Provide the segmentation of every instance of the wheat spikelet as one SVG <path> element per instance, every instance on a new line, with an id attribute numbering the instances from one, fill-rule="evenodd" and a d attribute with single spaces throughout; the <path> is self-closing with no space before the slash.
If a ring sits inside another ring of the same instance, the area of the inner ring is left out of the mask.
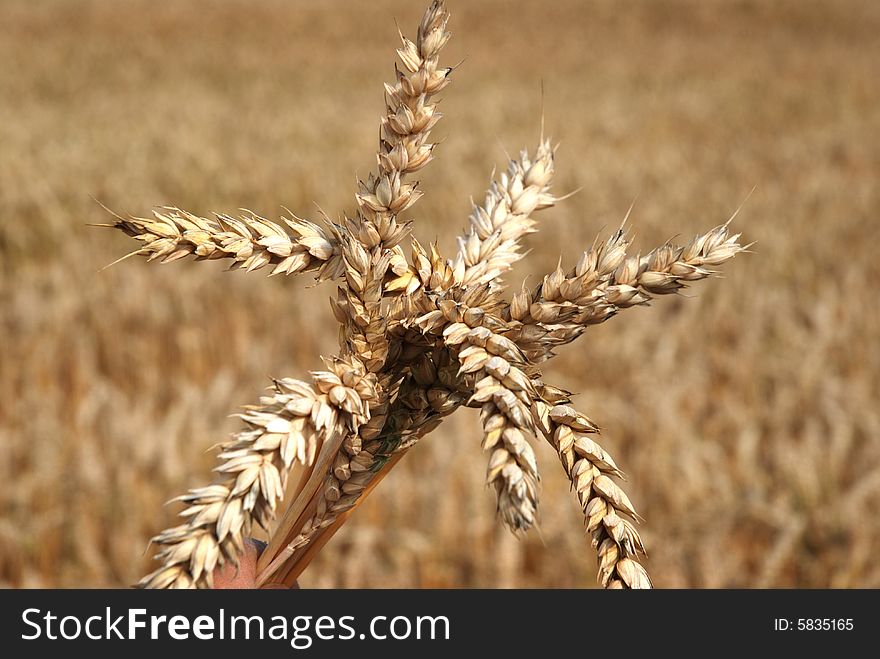
<path id="1" fill-rule="evenodd" d="M 381 308 L 383 296 L 399 290 L 409 292 L 409 284 L 401 279 L 408 269 L 405 262 L 400 263 L 400 251 L 392 252 L 406 233 L 407 227 L 396 222 L 398 215 L 413 205 L 422 195 L 416 184 L 407 182 L 407 177 L 427 165 L 432 159 L 434 145 L 428 142 L 430 132 L 441 116 L 432 98 L 448 85 L 451 69 L 438 68 L 439 53 L 450 38 L 446 28 L 449 16 L 441 2 L 434 2 L 427 10 L 420 24 L 415 43 L 400 34 L 402 45 L 397 52 L 405 70 L 398 70 L 395 85 L 385 85 L 387 112 L 381 123 L 377 172 L 360 183 L 356 197 L 358 208 L 355 218 L 345 221 L 349 239 L 343 241 L 343 255 L 346 265 L 347 290 L 340 291 L 337 304 L 340 310 L 339 316 L 348 315 L 349 321 L 343 323 L 343 348 L 360 356 L 372 373 L 383 366 L 388 355 L 387 327 Z M 395 254 L 395 265 L 400 264 L 398 275 L 384 286 L 382 282 Z"/>
<path id="2" fill-rule="evenodd" d="M 554 447 L 578 497 L 599 559 L 599 581 L 607 588 L 645 588 L 652 584 L 638 557 L 645 552 L 634 523 L 639 520 L 630 501 L 613 479 L 622 475 L 611 458 L 590 436 L 598 427 L 571 406 L 567 393 L 542 381 L 536 365 L 554 356 L 552 351 L 625 308 L 646 303 L 654 296 L 677 292 L 745 249 L 723 224 L 682 246 L 664 245 L 643 256 L 627 256 L 629 242 L 622 230 L 588 250 L 569 273 L 559 267 L 532 291 L 522 290 L 507 301 L 501 278 L 522 255 L 522 240 L 537 229 L 533 214 L 558 202 L 550 190 L 555 168 L 553 147 L 543 138 L 532 156 L 523 150 L 489 186 L 483 205 L 474 207 L 453 259 L 445 258 L 435 243 L 426 248 L 412 236 L 408 256 L 401 245 L 410 228 L 400 217 L 423 194 L 409 177 L 434 159 L 430 132 L 440 117 L 434 96 L 448 85 L 451 69 L 439 67 L 439 53 L 449 38 L 445 5 L 435 0 L 425 12 L 414 42 L 402 36 L 396 82 L 385 87 L 386 112 L 381 121 L 377 169 L 358 185 L 356 213 L 324 228 L 298 218 L 284 219 L 285 227 L 256 216 L 203 218 L 169 207 L 156 212 L 153 219 L 117 218 L 115 226 L 142 243 L 136 254 L 169 262 L 191 255 L 198 259 L 225 259 L 247 271 L 272 266 L 271 274 L 313 271 L 318 279 L 336 279 L 339 287 L 332 305 L 339 327 L 340 353 L 308 383 L 292 379 L 276 380 L 273 392 L 241 415 L 247 427 L 222 446 L 217 482 L 183 495 L 185 522 L 154 537 L 162 567 L 142 580 L 143 587 L 210 587 L 214 568 L 236 560 L 254 523 L 270 530 L 271 539 L 258 564 L 258 582 L 293 583 L 314 555 L 412 446 L 463 404 L 480 408 L 484 450 L 490 455 L 486 481 L 496 490 L 498 517 L 516 533 L 534 526 L 538 510 L 538 465 L 529 437 L 540 431 Z M 287 507 L 278 511 L 294 462 L 304 466 Z"/>

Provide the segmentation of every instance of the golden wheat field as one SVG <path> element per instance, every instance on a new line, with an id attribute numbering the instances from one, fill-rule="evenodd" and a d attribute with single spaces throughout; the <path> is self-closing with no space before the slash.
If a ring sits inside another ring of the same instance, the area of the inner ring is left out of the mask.
<path id="1" fill-rule="evenodd" d="M 542 215 L 528 255 L 507 279 L 513 288 L 575 261 L 601 231 L 607 237 L 636 200 L 629 223 L 643 249 L 726 222 L 755 187 L 733 224 L 754 247 L 724 266 L 724 277 L 699 283 L 680 296 L 630 310 L 589 331 L 548 366 L 546 377 L 578 393 L 576 403 L 603 427 L 603 443 L 628 476 L 627 490 L 642 516 L 648 568 L 657 587 L 880 587 L 880 311 L 875 302 L 880 279 L 880 8 L 877 2 L 710 0 L 517 2 L 448 0 L 453 35 L 443 61 L 459 65 L 442 97 L 436 160 L 418 177 L 426 197 L 413 209 L 414 233 L 451 251 L 471 208 L 508 154 L 537 144 L 542 128 L 558 142 L 556 193 L 578 192 Z M 246 208 L 276 219 L 284 206 L 305 218 L 351 210 L 357 178 L 373 167 L 383 82 L 392 79 L 398 24 L 405 31 L 418 24 L 425 3 L 409 1 L 196 0 L 2 0 L 0 18 L 0 587 L 124 587 L 152 569 L 147 539 L 175 521 L 170 498 L 211 480 L 215 445 L 239 426 L 232 414 L 258 397 L 274 376 L 302 376 L 338 347 L 328 299 L 334 285 L 312 286 L 309 275 L 286 278 L 226 271 L 221 263 L 185 260 L 165 265 L 134 258 L 100 269 L 137 246 L 120 233 L 86 225 L 112 219 L 100 205 L 139 216 L 168 203 L 203 215 Z M 300 579 L 305 587 L 594 587 L 597 563 L 577 503 L 549 445 L 535 443 L 543 468 L 540 529 L 517 539 L 496 520 L 475 410 L 460 410 L 409 454 L 324 549 Z"/>

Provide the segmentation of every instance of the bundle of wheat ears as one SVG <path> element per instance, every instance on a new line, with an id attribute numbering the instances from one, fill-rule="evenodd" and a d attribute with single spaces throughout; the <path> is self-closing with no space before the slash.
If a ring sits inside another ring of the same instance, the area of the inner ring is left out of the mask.
<path id="1" fill-rule="evenodd" d="M 630 243 L 622 229 L 586 250 L 572 270 L 555 269 L 537 286 L 505 298 L 501 277 L 522 255 L 522 240 L 537 229 L 533 214 L 553 205 L 554 148 L 543 138 L 534 153 L 522 152 L 490 185 L 482 206 L 475 206 L 452 259 L 410 237 L 410 225 L 399 217 L 423 195 L 411 177 L 434 158 L 430 132 L 441 117 L 434 97 L 447 87 L 452 69 L 439 65 L 439 54 L 449 38 L 444 2 L 434 1 L 423 16 L 414 42 L 402 36 L 395 82 L 384 86 L 387 112 L 382 119 L 376 171 L 358 185 L 356 213 L 337 222 L 325 218 L 322 226 L 294 216 L 277 223 L 257 216 L 202 218 L 175 208 L 162 208 L 151 218 L 118 218 L 113 225 L 142 243 L 136 253 L 168 263 L 193 254 L 196 259 L 227 259 L 247 272 L 267 268 L 273 276 L 310 272 L 319 280 L 335 280 L 339 286 L 331 307 L 339 324 L 339 352 L 306 380 L 276 379 L 268 394 L 240 414 L 245 427 L 221 446 L 216 482 L 181 495 L 183 523 L 153 537 L 161 566 L 139 583 L 148 588 L 211 587 L 215 567 L 237 563 L 255 523 L 269 532 L 271 539 L 258 564 L 258 583 L 293 583 L 318 551 L 405 453 L 460 406 L 479 407 L 488 482 L 496 491 L 498 516 L 514 533 L 536 524 L 540 478 L 532 442 L 539 433 L 553 446 L 583 509 L 586 528 L 598 557 L 598 581 L 607 588 L 651 588 L 651 580 L 639 561 L 644 549 L 635 525 L 639 515 L 617 482 L 623 473 L 595 439 L 599 427 L 571 404 L 568 392 L 543 382 L 537 366 L 552 357 L 554 348 L 575 341 L 588 327 L 659 295 L 676 293 L 745 249 L 724 224 L 678 247 L 668 243 L 643 256 L 626 254 Z"/>

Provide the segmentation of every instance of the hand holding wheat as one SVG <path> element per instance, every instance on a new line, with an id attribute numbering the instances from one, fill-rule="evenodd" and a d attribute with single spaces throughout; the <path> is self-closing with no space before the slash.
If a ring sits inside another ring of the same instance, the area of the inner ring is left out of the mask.
<path id="1" fill-rule="evenodd" d="M 257 583 L 258 571 L 258 561 L 261 554 L 265 549 L 265 543 L 250 539 L 246 539 L 244 543 L 244 551 L 239 558 L 238 565 L 228 562 L 215 568 L 212 577 L 214 589 L 258 589 Z M 261 589 L 298 589 L 299 585 L 295 582 L 290 586 L 272 582 L 262 584 Z"/>
<path id="2" fill-rule="evenodd" d="M 318 280 L 335 280 L 339 286 L 332 307 L 339 326 L 340 351 L 308 380 L 276 379 L 270 392 L 240 415 L 246 426 L 222 447 L 216 482 L 182 495 L 184 523 L 154 537 L 161 566 L 140 583 L 149 588 L 211 587 L 217 567 L 237 565 L 254 522 L 269 531 L 272 539 L 259 560 L 256 582 L 293 584 L 310 560 L 409 448 L 460 406 L 479 407 L 488 466 L 487 481 L 495 489 L 499 516 L 515 532 L 533 527 L 538 511 L 538 464 L 531 444 L 539 433 L 553 446 L 579 500 L 599 563 L 599 581 L 607 588 L 649 588 L 652 583 L 638 559 L 643 552 L 634 506 L 616 481 L 623 473 L 596 440 L 597 424 L 572 406 L 569 393 L 545 383 L 537 365 L 553 356 L 553 349 L 576 340 L 588 327 L 659 295 L 673 293 L 702 278 L 744 249 L 724 224 L 679 247 L 668 243 L 643 256 L 627 254 L 630 242 L 622 230 L 587 249 L 573 269 L 556 268 L 536 287 L 505 298 L 501 277 L 522 255 L 522 240 L 537 229 L 533 214 L 553 204 L 554 149 L 543 139 L 533 154 L 522 152 L 490 186 L 482 206 L 475 206 L 452 259 L 409 237 L 409 259 L 403 246 L 411 226 L 399 218 L 422 194 L 411 176 L 434 159 L 430 131 L 441 117 L 434 97 L 448 85 L 451 69 L 439 66 L 439 54 L 449 38 L 447 11 L 439 0 L 427 9 L 413 42 L 402 36 L 395 82 L 385 85 L 387 111 L 382 120 L 376 170 L 358 185 L 355 215 L 320 225 L 294 216 L 277 223 L 257 216 L 202 218 L 175 208 L 161 209 L 151 218 L 120 218 L 113 225 L 142 243 L 136 253 L 168 263 L 193 254 L 197 259 L 224 259 L 248 271 L 269 267 L 271 275 L 313 272 Z M 300 476 L 289 479 L 295 465 Z"/>

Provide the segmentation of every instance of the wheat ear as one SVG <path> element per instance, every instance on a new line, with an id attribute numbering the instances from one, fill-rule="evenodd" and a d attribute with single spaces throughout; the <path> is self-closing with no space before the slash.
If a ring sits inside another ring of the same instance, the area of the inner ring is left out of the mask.
<path id="1" fill-rule="evenodd" d="M 495 487 L 500 518 L 514 531 L 525 530 L 534 524 L 538 501 L 538 468 L 534 452 L 526 437 L 534 434 L 534 426 L 530 412 L 530 406 L 535 395 L 531 381 L 519 367 L 525 363 L 525 356 L 514 343 L 491 328 L 501 324 L 477 309 L 471 308 L 454 320 L 443 332 L 446 345 L 456 350 L 460 366 L 459 375 L 471 375 L 475 382 L 469 404 L 481 406 L 481 420 L 484 434 L 483 449 L 490 452 L 487 482 Z"/>
<path id="2" fill-rule="evenodd" d="M 556 200 L 549 190 L 554 172 L 554 153 L 548 139 L 539 144 L 532 158 L 524 149 L 517 159 L 510 159 L 507 171 L 491 183 L 482 206 L 474 205 L 469 220 L 469 230 L 458 239 L 458 252 L 452 266 L 454 272 L 461 272 L 459 282 L 462 287 L 488 284 L 490 294 L 501 289 L 498 277 L 511 269 L 516 262 L 522 258 L 521 239 L 534 232 L 535 220 L 530 216 L 536 211 L 553 206 Z"/>
<path id="3" fill-rule="evenodd" d="M 509 337 L 518 343 L 530 360 L 540 362 L 553 356 L 555 347 L 572 342 L 590 326 L 603 322 L 623 309 L 648 303 L 654 295 L 677 293 L 690 284 L 716 274 L 712 268 L 719 266 L 749 247 L 738 244 L 739 234 L 730 235 L 727 223 L 694 238 L 683 247 L 668 243 L 641 257 L 625 255 L 630 243 L 622 231 L 618 231 L 606 241 L 585 252 L 574 269 L 567 274 L 559 267 L 532 291 L 522 290 L 513 297 L 504 315 L 510 322 Z"/>
<path id="4" fill-rule="evenodd" d="M 358 208 L 354 218 L 346 218 L 340 241 L 345 275 L 332 309 L 340 325 L 341 353 L 356 355 L 371 373 L 380 373 L 380 397 L 373 402 L 374 421 L 367 431 L 348 437 L 318 487 L 304 489 L 298 496 L 307 503 L 299 517 L 272 543 L 260 565 L 260 581 L 264 581 L 284 566 L 283 580 L 289 580 L 299 567 L 306 547 L 332 526 L 337 518 L 357 505 L 393 449 L 382 432 L 388 411 L 389 390 L 398 387 L 401 375 L 395 372 L 396 354 L 389 359 L 390 346 L 387 314 L 383 312 L 383 298 L 408 291 L 408 265 L 397 245 L 409 229 L 396 221 L 399 214 L 413 205 L 421 195 L 416 184 L 407 182 L 407 177 L 431 162 L 434 145 L 429 142 L 429 133 L 441 116 L 432 98 L 446 87 L 451 69 L 438 68 L 439 54 L 451 35 L 445 30 L 449 18 L 442 1 L 433 2 L 425 12 L 414 42 L 400 34 L 402 45 L 397 52 L 405 70 L 398 70 L 395 85 L 385 85 L 387 111 L 381 122 L 377 172 L 360 183 L 356 197 Z M 390 411 L 395 419 L 401 414 L 399 406 Z"/>
<path id="5" fill-rule="evenodd" d="M 585 516 L 586 531 L 591 535 L 593 548 L 597 551 L 599 562 L 598 580 L 603 587 L 640 589 L 652 587 L 648 574 L 639 562 L 639 555 L 644 553 L 642 542 L 634 523 L 639 518 L 629 498 L 611 478 L 624 476 L 609 454 L 595 441 L 587 435 L 599 433 L 598 426 L 570 405 L 565 392 L 555 389 L 560 395 L 552 395 L 553 401 L 549 403 L 544 399 L 536 399 L 532 409 L 536 424 L 556 451 L 564 470 L 572 485 Z M 546 397 L 548 389 L 539 384 L 539 393 Z"/>
<path id="6" fill-rule="evenodd" d="M 143 245 L 132 254 L 145 256 L 150 261 L 158 259 L 165 264 L 192 255 L 198 260 L 230 260 L 230 268 L 238 267 L 247 271 L 258 270 L 271 265 L 271 275 L 316 271 L 316 278 L 321 280 L 338 278 L 342 271 L 338 240 L 333 231 L 327 231 L 315 224 L 295 216 L 282 218 L 285 226 L 253 214 L 243 215 L 237 218 L 220 214 L 214 219 L 204 218 L 174 207 L 165 207 L 154 211 L 152 218 L 118 217 L 112 226 L 133 237 Z"/>
<path id="7" fill-rule="evenodd" d="M 312 466 L 318 454 L 329 454 L 342 438 L 368 421 L 367 401 L 375 397 L 375 377 L 367 375 L 362 366 L 335 359 L 330 365 L 330 370 L 313 372 L 314 384 L 292 379 L 276 380 L 274 392 L 239 415 L 247 427 L 221 446 L 218 481 L 209 486 L 192 490 L 178 499 L 188 505 L 180 514 L 186 521 L 183 525 L 165 530 L 151 540 L 160 548 L 156 557 L 163 565 L 140 582 L 141 587 L 154 588 L 211 587 L 214 568 L 227 562 L 237 565 L 244 541 L 254 523 L 267 529 L 283 496 L 290 468 L 295 462 Z"/>

